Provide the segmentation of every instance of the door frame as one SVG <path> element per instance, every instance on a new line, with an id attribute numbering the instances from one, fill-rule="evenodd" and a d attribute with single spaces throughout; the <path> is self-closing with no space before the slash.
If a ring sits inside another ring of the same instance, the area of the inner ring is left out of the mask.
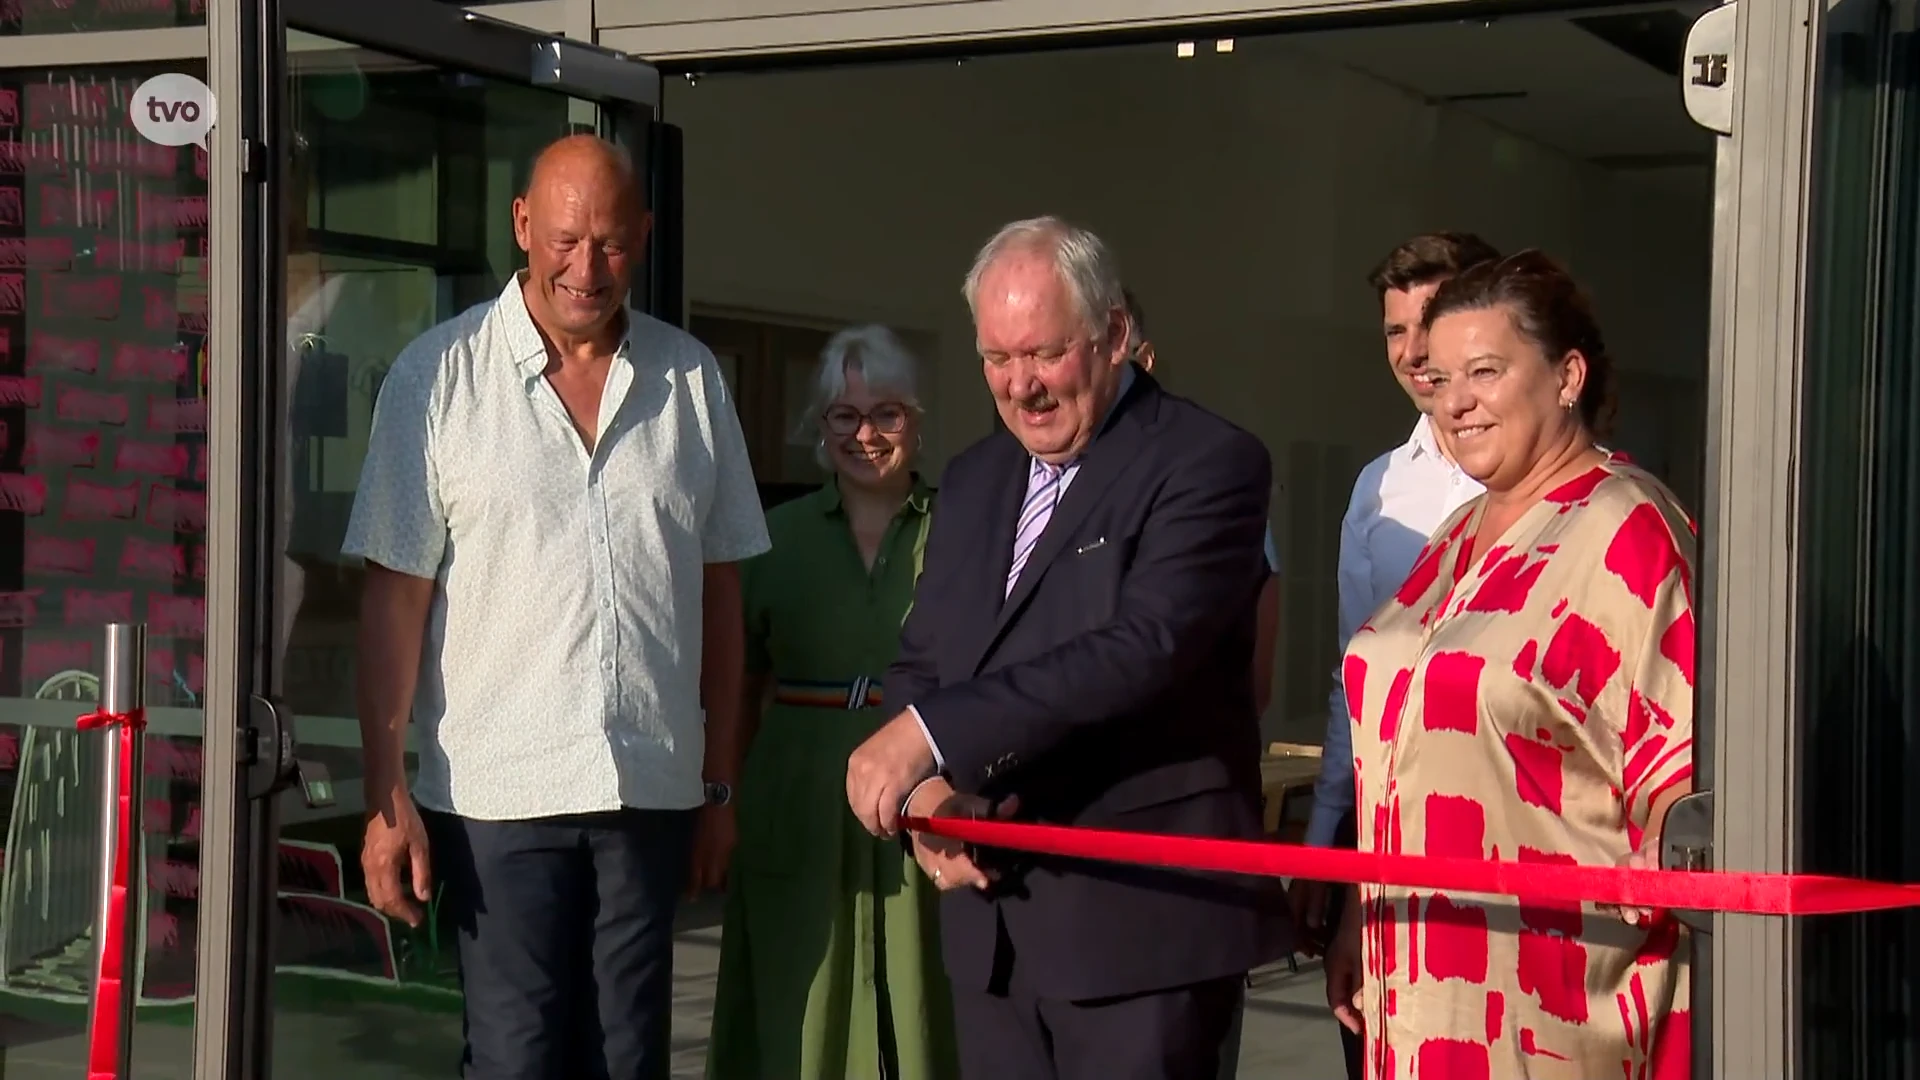
<path id="1" fill-rule="evenodd" d="M 1736 30 L 1731 72 L 1735 85 L 1733 135 L 1721 139 L 1716 173 L 1709 381 L 1708 497 L 1703 508 L 1700 693 L 1699 786 L 1717 790 L 1713 861 L 1716 868 L 1780 873 L 1797 869 L 1795 759 L 1799 748 L 1796 686 L 1798 494 L 1796 476 L 1800 379 L 1805 353 L 1811 171 L 1817 142 L 1815 101 L 1826 0 L 1737 0 Z M 1696 989 L 1696 1052 L 1706 1051 L 1714 1077 L 1738 1080 L 1759 1075 L 1791 1080 L 1799 1076 L 1798 924 L 1791 919 L 1717 915 L 1700 966 L 1710 977 Z"/>
<path id="2" fill-rule="evenodd" d="M 209 217 L 227 225 L 210 236 L 210 352 L 219 357 L 262 358 L 266 362 L 213 364 L 209 374 L 208 547 L 206 679 L 217 691 L 206 696 L 200 911 L 194 1062 L 195 1080 L 264 1079 L 272 1072 L 272 939 L 277 887 L 278 794 L 252 798 L 291 758 L 296 717 L 279 744 L 255 753 L 270 731 L 256 726 L 279 687 L 282 663 L 262 629 L 278 626 L 279 547 L 266 533 L 280 528 L 278 465 L 283 448 L 284 365 L 271 361 L 285 350 L 284 249 L 279 204 L 290 131 L 284 107 L 287 30 L 302 31 L 411 59 L 551 91 L 598 107 L 599 131 L 641 158 L 660 103 L 659 71 L 622 54 L 430 0 L 207 0 L 207 31 L 200 37 L 218 110 L 209 168 Z M 85 63 L 102 62 L 92 48 Z"/>

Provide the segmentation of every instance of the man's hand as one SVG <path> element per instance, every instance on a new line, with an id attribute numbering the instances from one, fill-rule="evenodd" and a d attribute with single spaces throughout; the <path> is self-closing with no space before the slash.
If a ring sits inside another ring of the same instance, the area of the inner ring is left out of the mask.
<path id="1" fill-rule="evenodd" d="M 732 854 L 737 841 L 737 820 L 734 807 L 730 804 L 704 806 L 698 813 L 693 843 L 692 860 L 686 892 L 687 899 L 693 899 L 705 891 L 722 889 L 725 884 Z"/>
<path id="2" fill-rule="evenodd" d="M 925 874 L 943 891 L 966 887 L 985 889 L 995 878 L 994 874 L 980 870 L 966 854 L 964 843 L 948 838 L 915 832 L 912 837 L 914 857 Z M 956 793 L 945 779 L 933 779 L 920 786 L 907 810 L 909 817 L 985 817 L 993 806 L 983 797 Z M 1002 801 L 996 816 L 1008 819 L 1017 809 L 1017 798 Z"/>
<path id="3" fill-rule="evenodd" d="M 1364 977 L 1361 938 L 1363 919 L 1358 888 L 1348 891 L 1346 904 L 1337 934 L 1328 952 L 1324 966 L 1327 1001 L 1336 1019 L 1351 1032 L 1361 1035 L 1364 1024 L 1360 1001 Z"/>
<path id="4" fill-rule="evenodd" d="M 1296 878 L 1290 882 L 1287 894 L 1290 910 L 1295 927 L 1307 932 L 1296 937 L 1301 953 L 1310 957 L 1318 953 L 1325 929 L 1328 888 L 1326 883 Z"/>
<path id="5" fill-rule="evenodd" d="M 410 926 L 419 926 L 424 915 L 421 905 L 431 901 L 433 883 L 424 824 L 411 798 L 402 791 L 368 815 L 361 859 L 369 901 L 381 913 L 403 920 Z M 403 872 L 410 878 L 411 890 L 403 880 Z"/>
<path id="6" fill-rule="evenodd" d="M 875 836 L 896 835 L 902 803 L 915 784 L 933 773 L 935 764 L 932 749 L 913 714 L 902 711 L 857 748 L 848 760 L 847 793 L 851 809 L 866 829 Z"/>

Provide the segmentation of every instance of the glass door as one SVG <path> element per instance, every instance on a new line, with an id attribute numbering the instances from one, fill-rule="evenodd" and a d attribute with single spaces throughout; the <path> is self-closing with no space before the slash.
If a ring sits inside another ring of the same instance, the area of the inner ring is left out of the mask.
<path id="1" fill-rule="evenodd" d="M 1920 526 L 1914 495 L 1920 478 L 1920 139 L 1920 5 L 1911 0 L 1843 0 L 1828 11 L 1812 240 L 1810 330 L 1803 394 L 1803 612 L 1798 664 L 1805 747 L 1794 778 L 1803 795 L 1796 824 L 1806 870 L 1900 881 L 1920 881 L 1920 802 L 1911 779 L 1920 754 L 1920 581 L 1912 554 Z M 1920 988 L 1920 918 L 1911 910 L 1811 922 L 1799 940 L 1798 990 L 1804 999 L 1799 1064 L 1803 1076 L 1920 1077 L 1920 1049 L 1910 1005 Z"/>
<path id="2" fill-rule="evenodd" d="M 450 935 L 433 904 L 419 929 L 384 917 L 367 904 L 359 872 L 364 803 L 353 677 L 361 567 L 340 554 L 377 395 L 386 367 L 414 337 L 475 303 L 496 296 L 521 263 L 508 212 L 533 156 L 545 144 L 572 131 L 578 101 L 560 93 L 288 29 L 286 108 L 293 138 L 283 197 L 287 213 L 286 281 L 288 402 L 283 461 L 291 504 L 285 509 L 286 641 L 280 698 L 297 720 L 302 758 L 324 764 L 334 785 L 334 804 L 320 807 L 290 796 L 280 806 L 276 926 L 273 936 L 274 1076 L 324 1078 L 371 1068 L 391 1077 L 453 1075 L 461 1050 L 460 1003 Z"/>
<path id="3" fill-rule="evenodd" d="M 524 261 L 512 231 L 511 208 L 541 147 L 569 133 L 594 132 L 641 152 L 659 82 L 647 65 L 424 0 L 282 0 L 270 30 L 280 35 L 262 66 L 271 76 L 277 170 L 266 204 L 277 214 L 270 292 L 255 299 L 279 329 L 263 372 L 259 470 L 273 479 L 272 508 L 255 522 L 276 584 L 254 626 L 264 659 L 256 687 L 294 731 L 299 769 L 253 815 L 259 837 L 247 897 L 255 908 L 240 985 L 261 988 L 235 1002 L 244 1019 L 231 1075 L 297 1078 L 361 1075 L 400 1078 L 457 1076 L 462 1045 L 461 1004 L 450 932 L 433 904 L 417 929 L 382 915 L 368 904 L 359 863 L 365 801 L 353 678 L 362 567 L 340 553 L 378 394 L 388 367 L 411 339 L 476 303 L 496 296 Z"/>

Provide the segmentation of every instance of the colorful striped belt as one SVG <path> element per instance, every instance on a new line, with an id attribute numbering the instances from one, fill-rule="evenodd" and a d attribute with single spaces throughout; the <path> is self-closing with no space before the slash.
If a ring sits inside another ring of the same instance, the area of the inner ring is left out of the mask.
<path id="1" fill-rule="evenodd" d="M 774 697 L 776 704 L 817 708 L 855 710 L 868 707 L 876 707 L 882 705 L 882 692 L 880 679 L 862 676 L 848 682 L 781 680 L 776 683 Z"/>

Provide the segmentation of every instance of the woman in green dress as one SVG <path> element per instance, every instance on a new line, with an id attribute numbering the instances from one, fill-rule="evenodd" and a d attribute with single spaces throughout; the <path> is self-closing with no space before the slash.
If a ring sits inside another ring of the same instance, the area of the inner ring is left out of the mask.
<path id="1" fill-rule="evenodd" d="M 914 471 L 920 421 L 912 357 L 891 332 L 876 326 L 843 330 L 823 349 L 805 429 L 831 479 L 817 491 L 768 512 L 772 549 L 742 567 L 747 633 L 749 745 L 739 798 L 739 836 L 730 874 L 708 1064 L 710 1080 L 945 1080 L 958 1076 L 949 991 L 940 956 L 936 891 L 897 840 L 872 838 L 847 810 L 844 788 L 847 757 L 882 723 L 881 678 L 894 658 L 901 624 L 911 604 L 934 493 Z"/>

